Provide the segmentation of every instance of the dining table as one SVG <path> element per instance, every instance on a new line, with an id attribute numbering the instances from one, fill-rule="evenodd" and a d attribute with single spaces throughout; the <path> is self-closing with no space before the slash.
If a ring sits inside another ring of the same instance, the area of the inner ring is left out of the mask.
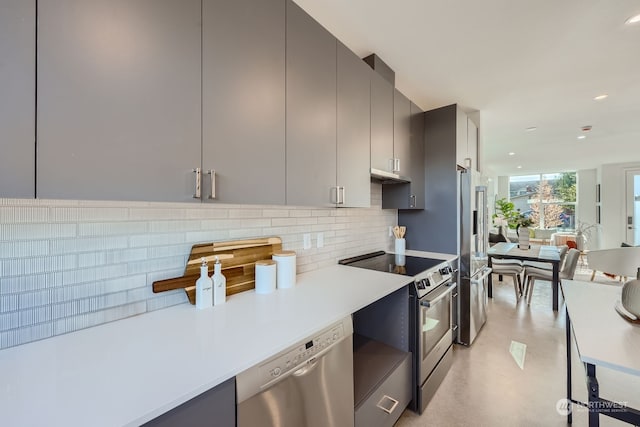
<path id="1" fill-rule="evenodd" d="M 514 259 L 522 261 L 527 261 L 546 262 L 552 264 L 552 310 L 558 311 L 559 289 L 559 279 L 560 257 L 558 246 L 538 245 L 531 245 L 527 248 L 520 248 L 518 243 L 499 242 L 487 250 L 488 262 L 488 266 L 491 267 L 493 258 L 500 259 Z M 492 299 L 492 275 L 490 274 L 488 278 L 488 297 Z"/>

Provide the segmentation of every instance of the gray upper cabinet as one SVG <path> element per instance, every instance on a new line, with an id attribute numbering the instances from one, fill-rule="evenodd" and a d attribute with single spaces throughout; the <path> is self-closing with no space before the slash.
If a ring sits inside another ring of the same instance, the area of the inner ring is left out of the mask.
<path id="1" fill-rule="evenodd" d="M 203 201 L 212 200 L 229 203 L 285 204 L 285 0 L 203 0 L 203 97 L 202 101 L 203 129 Z M 215 180 L 211 179 L 211 170 L 215 170 Z M 213 182 L 215 199 L 211 199 Z"/>
<path id="2" fill-rule="evenodd" d="M 288 205 L 334 206 L 337 200 L 336 181 L 336 39 L 311 17 L 292 1 L 287 0 L 286 32 L 286 200 Z"/>
<path id="3" fill-rule="evenodd" d="M 201 165 L 201 2 L 197 0 L 98 0 L 89 2 L 80 0 L 39 1 L 38 12 L 38 113 L 37 187 L 38 197 L 57 198 L 180 201 L 194 200 L 195 174 L 191 171 Z"/>
<path id="4" fill-rule="evenodd" d="M 338 41 L 337 50 L 337 184 L 339 188 L 340 206 L 351 207 L 369 207 L 371 197 L 370 172 L 370 76 L 372 72 L 368 65 L 344 45 Z"/>
<path id="5" fill-rule="evenodd" d="M 0 4 L 0 139 L 2 148 L 0 154 L 0 197 L 34 197 L 35 182 L 35 25 L 36 21 L 35 1 L 13 0 L 3 0 Z"/>
<path id="6" fill-rule="evenodd" d="M 393 164 L 394 154 L 393 149 L 394 127 L 394 89 L 392 84 L 377 73 L 372 71 L 371 76 L 371 164 L 370 168 L 391 172 L 393 168 Z"/>
<path id="7" fill-rule="evenodd" d="M 411 118 L 410 103 L 409 99 L 396 89 L 394 89 L 394 122 L 393 153 L 396 160 L 396 166 L 393 171 L 404 176 L 412 177 L 409 172 L 410 150 L 410 124 Z"/>
<path id="8" fill-rule="evenodd" d="M 408 158 L 405 166 L 400 165 L 405 169 L 401 172 L 411 177 L 411 182 L 407 184 L 401 184 L 383 185 L 383 193 L 382 200 L 383 208 L 406 209 L 425 209 L 425 169 L 424 112 L 416 105 L 410 101 L 410 139 Z"/>

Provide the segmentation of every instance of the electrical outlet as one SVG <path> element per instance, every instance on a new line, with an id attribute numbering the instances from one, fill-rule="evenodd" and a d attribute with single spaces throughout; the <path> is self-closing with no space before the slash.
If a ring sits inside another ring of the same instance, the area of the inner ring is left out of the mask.
<path id="1" fill-rule="evenodd" d="M 321 248 L 324 247 L 324 236 L 322 232 L 319 232 L 317 235 L 317 248 Z"/>
<path id="2" fill-rule="evenodd" d="M 307 233 L 303 234 L 303 249 L 305 249 L 306 250 L 311 248 L 312 247 L 311 240 L 311 235 L 310 233 Z"/>
<path id="3" fill-rule="evenodd" d="M 388 233 L 388 237 L 393 237 L 393 226 L 389 226 Z"/>

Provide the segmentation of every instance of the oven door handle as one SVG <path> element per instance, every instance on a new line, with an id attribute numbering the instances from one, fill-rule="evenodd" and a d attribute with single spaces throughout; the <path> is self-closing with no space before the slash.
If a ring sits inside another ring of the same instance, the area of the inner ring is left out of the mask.
<path id="1" fill-rule="evenodd" d="M 434 305 L 442 299 L 446 297 L 454 291 L 457 287 L 457 283 L 451 283 L 453 284 L 442 286 L 444 287 L 440 291 L 436 291 L 436 293 L 433 298 L 429 296 L 424 298 L 420 301 L 420 305 L 429 308 Z"/>

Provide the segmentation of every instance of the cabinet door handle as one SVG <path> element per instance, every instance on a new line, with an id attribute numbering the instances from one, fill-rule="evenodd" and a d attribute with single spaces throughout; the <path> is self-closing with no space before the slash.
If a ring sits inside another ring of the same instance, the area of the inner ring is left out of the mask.
<path id="1" fill-rule="evenodd" d="M 193 198 L 198 199 L 202 198 L 201 197 L 201 170 L 200 168 L 196 168 L 192 170 L 195 174 L 195 193 L 193 194 Z"/>
<path id="2" fill-rule="evenodd" d="M 396 158 L 394 160 L 394 165 L 393 172 L 400 172 L 400 159 Z"/>
<path id="3" fill-rule="evenodd" d="M 217 198 L 216 197 L 216 174 L 215 170 L 212 169 L 207 172 L 210 176 L 211 183 L 211 187 L 210 194 L 208 198 L 212 200 Z"/>
<path id="4" fill-rule="evenodd" d="M 344 204 L 345 202 L 345 187 L 341 186 L 339 187 L 338 188 L 338 204 Z"/>
<path id="5" fill-rule="evenodd" d="M 410 207 L 416 207 L 416 195 L 411 195 L 410 198 Z"/>
<path id="6" fill-rule="evenodd" d="M 398 400 L 394 399 L 387 395 L 384 395 L 381 400 L 380 400 L 376 406 L 388 414 L 390 414 L 394 411 L 398 404 Z M 386 400 L 387 401 L 391 402 L 391 404 L 390 408 L 385 407 L 384 404 Z"/>

